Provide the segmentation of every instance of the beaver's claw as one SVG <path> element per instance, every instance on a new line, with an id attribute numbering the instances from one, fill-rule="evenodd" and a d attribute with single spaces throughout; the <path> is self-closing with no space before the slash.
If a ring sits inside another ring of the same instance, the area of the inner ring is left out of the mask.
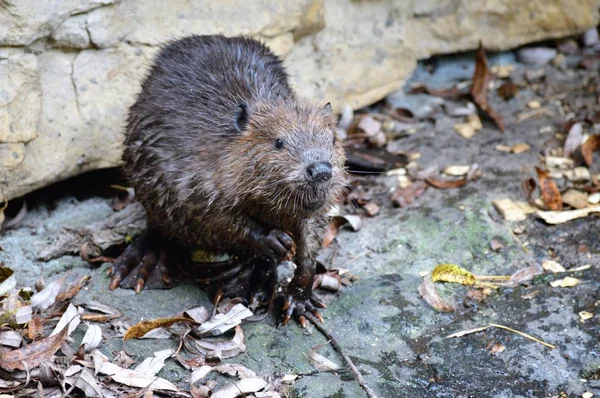
<path id="1" fill-rule="evenodd" d="M 326 308 L 326 305 L 321 302 L 314 297 L 305 299 L 288 295 L 282 308 L 283 312 L 283 317 L 282 324 L 286 325 L 294 314 L 298 317 L 298 321 L 301 327 L 305 328 L 307 325 L 307 318 L 303 315 L 307 312 L 311 313 L 323 324 L 324 320 L 317 308 Z"/>

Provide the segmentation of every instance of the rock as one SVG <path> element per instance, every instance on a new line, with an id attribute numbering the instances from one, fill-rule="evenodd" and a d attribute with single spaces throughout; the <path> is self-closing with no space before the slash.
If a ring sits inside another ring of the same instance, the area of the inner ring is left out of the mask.
<path id="1" fill-rule="evenodd" d="M 474 2 L 423 0 L 411 3 L 334 0 L 307 0 L 278 2 L 259 0 L 254 2 L 173 0 L 169 2 L 150 0 L 144 2 L 107 0 L 4 0 L 0 11 L 0 144 L 18 144 L 0 149 L 3 156 L 13 156 L 10 160 L 2 159 L 0 163 L 11 166 L 0 169 L 0 200 L 14 198 L 56 181 L 91 170 L 120 165 L 123 119 L 128 105 L 132 103 L 139 81 L 158 46 L 169 40 L 189 34 L 242 34 L 261 39 L 278 54 L 284 56 L 293 83 L 300 94 L 325 103 L 329 101 L 338 112 L 345 103 L 355 109 L 376 102 L 402 87 L 419 60 L 436 54 L 473 50 L 481 39 L 488 50 L 502 50 L 541 40 L 583 33 L 599 23 L 600 0 L 547 0 L 543 7 L 526 0 L 491 0 L 487 2 Z M 423 115 L 435 108 L 422 107 Z"/>
<path id="2" fill-rule="evenodd" d="M 16 46 L 21 45 L 28 45 L 36 40 L 47 36 L 58 26 L 71 16 L 84 13 L 99 7 L 115 3 L 115 0 L 46 0 L 42 1 L 34 0 L 4 0 L 0 12 L 0 45 Z"/>
<path id="3" fill-rule="evenodd" d="M 38 64 L 35 56 L 16 49 L 0 49 L 0 143 L 26 143 L 36 138 L 38 134 L 37 126 L 41 107 L 41 93 L 38 72 Z"/>
<path id="4" fill-rule="evenodd" d="M 520 49 L 517 53 L 519 61 L 526 64 L 539 65 L 544 65 L 549 63 L 555 58 L 558 53 L 556 49 L 549 48 L 543 47 L 532 47 Z"/>
<path id="5" fill-rule="evenodd" d="M 585 32 L 582 37 L 582 41 L 584 46 L 587 47 L 591 47 L 597 44 L 600 40 L 599 34 L 597 29 L 598 28 L 594 27 Z"/>

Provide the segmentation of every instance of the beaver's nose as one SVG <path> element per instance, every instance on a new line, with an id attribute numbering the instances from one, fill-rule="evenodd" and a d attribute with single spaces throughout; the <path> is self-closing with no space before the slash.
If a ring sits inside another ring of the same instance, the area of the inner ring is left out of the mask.
<path id="1" fill-rule="evenodd" d="M 332 175 L 332 166 L 330 162 L 323 161 L 321 162 L 316 162 L 309 165 L 306 170 L 309 177 L 312 181 L 320 183 L 331 179 Z"/>

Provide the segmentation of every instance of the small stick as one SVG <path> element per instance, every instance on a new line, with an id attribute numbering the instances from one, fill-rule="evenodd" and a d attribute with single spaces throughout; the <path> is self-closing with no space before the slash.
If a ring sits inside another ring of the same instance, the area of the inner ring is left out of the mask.
<path id="1" fill-rule="evenodd" d="M 315 316 L 310 313 L 305 313 L 304 315 L 315 327 L 322 334 L 327 338 L 332 346 L 344 360 L 360 386 L 363 388 L 366 393 L 367 397 L 372 398 L 378 398 L 375 394 L 371 389 L 366 383 L 361 373 L 356 367 L 350 358 L 344 352 L 342 348 L 331 334 L 331 333 L 326 330 Z"/>

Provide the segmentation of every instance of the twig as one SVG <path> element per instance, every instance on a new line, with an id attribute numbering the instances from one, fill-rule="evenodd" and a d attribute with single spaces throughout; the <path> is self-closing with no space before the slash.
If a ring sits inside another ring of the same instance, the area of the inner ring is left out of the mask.
<path id="1" fill-rule="evenodd" d="M 367 397 L 372 398 L 378 398 L 375 394 L 371 389 L 366 383 L 361 373 L 356 367 L 351 359 L 344 352 L 342 348 L 338 343 L 334 337 L 325 329 L 317 318 L 313 315 L 309 313 L 303 314 L 315 327 L 322 334 L 327 338 L 332 346 L 344 360 L 360 386 L 363 388 L 366 393 Z"/>
<path id="2" fill-rule="evenodd" d="M 557 346 L 545 342 L 535 337 L 528 334 L 511 328 L 504 325 L 491 323 L 486 326 L 476 328 L 467 330 L 460 331 L 446 336 L 446 338 L 452 338 L 461 337 L 465 335 L 480 332 L 492 327 L 500 328 L 509 331 L 536 342 L 541 344 L 551 349 L 555 349 Z"/>

